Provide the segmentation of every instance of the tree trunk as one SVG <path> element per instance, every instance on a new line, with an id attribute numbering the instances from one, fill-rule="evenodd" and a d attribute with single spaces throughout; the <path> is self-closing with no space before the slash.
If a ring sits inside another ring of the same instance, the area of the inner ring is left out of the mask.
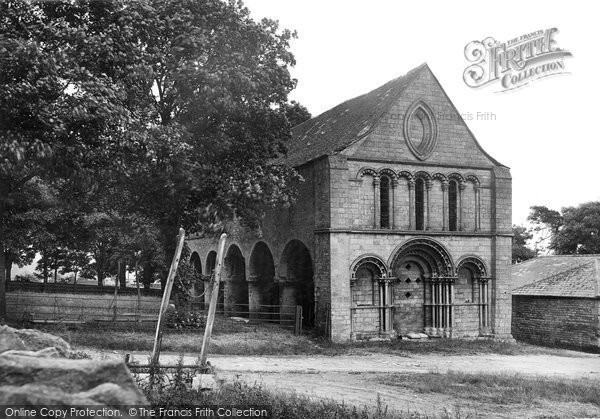
<path id="1" fill-rule="evenodd" d="M 5 258 L 5 263 L 6 273 L 5 280 L 7 284 L 11 281 L 12 277 L 12 269 L 13 261 L 11 257 L 10 256 L 10 252 L 4 252 Z"/>
<path id="2" fill-rule="evenodd" d="M 98 278 L 98 286 L 103 286 L 103 280 L 105 276 L 105 273 L 103 269 L 105 261 L 105 253 L 103 248 L 99 246 L 96 247 L 97 251 L 94 256 L 96 261 L 96 271 Z"/>
<path id="3" fill-rule="evenodd" d="M 144 264 L 143 269 L 142 282 L 144 286 L 144 289 L 150 289 L 153 277 L 154 269 L 149 263 L 145 263 L 147 264 Z"/>
<path id="4" fill-rule="evenodd" d="M 0 325 L 4 325 L 6 322 L 6 267 L 5 252 L 3 251 L 3 247 L 0 242 L 0 302 Z"/>
<path id="5" fill-rule="evenodd" d="M 44 251 L 44 253 L 42 253 L 43 261 L 43 278 L 44 284 L 48 283 L 48 279 L 49 275 L 47 260 L 47 255 Z"/>
<path id="6" fill-rule="evenodd" d="M 121 261 L 119 265 L 118 278 L 120 288 L 125 288 L 127 284 L 126 283 L 126 266 L 125 261 Z"/>

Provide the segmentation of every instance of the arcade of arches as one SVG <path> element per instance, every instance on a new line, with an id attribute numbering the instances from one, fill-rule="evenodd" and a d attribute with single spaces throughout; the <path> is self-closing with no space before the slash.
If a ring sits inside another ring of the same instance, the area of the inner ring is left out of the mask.
<path id="1" fill-rule="evenodd" d="M 452 337 L 474 337 L 490 333 L 490 300 L 487 267 L 478 257 L 468 256 L 455 263 L 442 244 L 428 238 L 419 238 L 406 241 L 393 252 L 389 264 L 376 255 L 361 256 L 351 265 L 349 285 L 351 298 L 350 311 L 351 335 L 357 337 L 405 335 L 415 331 L 425 331 L 429 336 Z M 297 305 L 303 306 L 303 326 L 309 327 L 315 324 L 315 290 L 313 278 L 313 262 L 308 249 L 300 240 L 291 240 L 284 248 L 276 271 L 275 258 L 266 242 L 258 241 L 247 259 L 236 244 L 231 244 L 226 251 L 218 301 L 220 310 L 228 315 L 241 316 L 264 320 L 276 320 L 292 316 Z M 198 272 L 210 276 L 215 269 L 216 252 L 209 251 L 203 272 L 201 258 L 195 251 L 190 260 Z M 207 291 L 205 302 L 211 297 Z"/>
<path id="2" fill-rule="evenodd" d="M 297 306 L 301 306 L 303 311 L 303 327 L 311 327 L 314 323 L 314 291 L 312 259 L 306 246 L 300 240 L 292 240 L 285 247 L 279 262 L 279 275 L 276 274 L 274 257 L 268 245 L 260 240 L 253 247 L 248 259 L 236 244 L 232 244 L 228 247 L 224 261 L 218 300 L 218 310 L 228 315 L 247 317 L 264 320 L 272 320 L 293 318 Z M 199 274 L 213 275 L 216 262 L 216 251 L 210 251 L 207 256 L 206 268 L 203 272 L 198 252 L 193 252 L 190 260 Z M 209 287 L 206 287 L 205 302 L 210 300 Z"/>
<path id="3" fill-rule="evenodd" d="M 450 337 L 473 337 L 489 334 L 489 293 L 487 284 L 488 276 L 484 263 L 476 257 L 467 257 L 455 264 L 443 246 L 431 239 L 424 238 L 410 240 L 394 251 L 389 267 L 380 257 L 372 255 L 361 257 L 353 264 L 350 282 L 352 302 L 351 307 L 351 331 L 355 338 L 373 335 L 405 335 L 411 332 L 422 331 L 431 336 Z"/>

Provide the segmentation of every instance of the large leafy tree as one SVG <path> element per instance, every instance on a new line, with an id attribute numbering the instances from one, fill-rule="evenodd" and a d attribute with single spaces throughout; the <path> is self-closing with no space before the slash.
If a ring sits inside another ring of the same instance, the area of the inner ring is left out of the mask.
<path id="1" fill-rule="evenodd" d="M 125 132 L 131 118 L 124 93 L 125 80 L 121 75 L 126 74 L 130 65 L 120 44 L 106 41 L 111 37 L 115 39 L 122 37 L 118 27 L 105 19 L 103 3 L 5 1 L 0 3 L 0 248 L 5 251 L 0 252 L 0 322 L 6 313 L 4 304 L 6 249 L 18 254 L 22 249 L 14 248 L 16 243 L 4 239 L 15 235 L 13 219 L 19 219 L 36 204 L 27 192 L 35 184 L 50 185 L 65 179 L 83 190 L 94 182 L 94 173 L 101 167 L 110 171 L 113 152 L 121 147 L 123 136 L 118 134 Z"/>
<path id="2" fill-rule="evenodd" d="M 190 231 L 218 231 L 234 216 L 249 225 L 257 225 L 266 207 L 291 202 L 299 178 L 291 168 L 269 163 L 284 152 L 292 117 L 286 97 L 295 84 L 288 70 L 295 60 L 288 47 L 293 34 L 267 19 L 255 23 L 242 3 L 215 0 L 126 1 L 34 2 L 11 0 L 0 4 L 0 248 L 10 246 L 1 239 L 11 235 L 10 217 L 19 217 L 29 205 L 24 190 L 34 181 L 58 189 L 62 207 L 80 221 L 70 227 L 87 232 L 72 250 L 91 251 L 90 243 L 108 243 L 112 253 L 153 252 L 154 240 L 149 233 L 135 245 L 104 234 L 108 219 L 120 232 L 145 231 L 156 227 L 164 251 L 169 252 L 180 224 Z M 0 251 L 0 321 L 4 310 L 4 253 Z M 107 197 L 112 197 L 116 205 L 106 206 Z"/>
<path id="3" fill-rule="evenodd" d="M 549 236 L 549 247 L 557 254 L 595 254 L 600 253 L 600 202 L 587 202 L 575 207 L 564 207 L 560 212 L 541 206 L 532 207 L 529 219 L 541 234 Z"/>

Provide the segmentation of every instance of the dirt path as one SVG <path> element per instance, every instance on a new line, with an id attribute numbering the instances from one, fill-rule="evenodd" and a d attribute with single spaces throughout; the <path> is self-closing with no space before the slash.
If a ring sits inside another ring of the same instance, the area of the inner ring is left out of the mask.
<path id="1" fill-rule="evenodd" d="M 558 355 L 488 355 L 448 356 L 435 354 L 403 356 L 376 354 L 355 356 L 347 355 L 330 357 L 326 356 L 234 356 L 216 355 L 209 358 L 212 365 L 216 367 L 218 377 L 227 380 L 239 379 L 252 384 L 256 383 L 273 390 L 294 392 L 314 398 L 328 398 L 359 406 L 364 405 L 376 405 L 378 398 L 391 409 L 397 412 L 417 411 L 431 415 L 449 415 L 459 417 L 530 417 L 550 415 L 558 417 L 591 416 L 600 417 L 600 409 L 593 406 L 564 403 L 550 405 L 508 406 L 478 403 L 471 400 L 454 398 L 439 393 L 421 393 L 405 388 L 382 385 L 378 378 L 388 373 L 417 373 L 457 371 L 476 373 L 516 373 L 549 376 L 600 378 L 600 356 L 569 351 L 560 351 Z M 164 364 L 175 364 L 179 355 L 163 354 L 160 361 Z M 114 357 L 123 355 L 115 352 L 95 352 L 94 357 Z M 140 361 L 146 359 L 147 354 L 133 354 Z M 194 363 L 195 357 L 190 356 L 185 358 L 185 363 Z"/>

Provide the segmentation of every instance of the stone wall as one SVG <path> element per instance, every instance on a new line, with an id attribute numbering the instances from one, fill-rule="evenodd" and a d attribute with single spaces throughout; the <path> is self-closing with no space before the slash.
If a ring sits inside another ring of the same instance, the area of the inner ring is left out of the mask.
<path id="1" fill-rule="evenodd" d="M 414 238 L 430 238 L 445 248 L 455 268 L 462 259 L 474 256 L 484 263 L 489 281 L 489 326 L 495 337 L 510 338 L 510 309 L 511 205 L 511 179 L 509 169 L 500 165 L 483 151 L 430 71 L 423 71 L 392 108 L 383 115 L 367 134 L 345 149 L 297 167 L 305 182 L 300 186 L 298 200 L 291 208 L 278 210 L 268 214 L 259 231 L 251 232 L 238 226 L 230 229 L 229 244 L 238 246 L 245 262 L 246 278 L 250 278 L 252 252 L 259 241 L 265 242 L 272 254 L 276 281 L 287 281 L 286 249 L 293 240 L 299 240 L 309 251 L 313 269 L 315 325 L 334 340 L 347 340 L 353 331 L 371 331 L 381 323 L 379 311 L 371 309 L 352 310 L 351 267 L 356 261 L 368 255 L 378 258 L 392 275 L 396 275 L 390 263 L 400 245 Z M 394 282 L 390 286 L 395 328 L 402 333 L 421 330 L 427 318 L 423 304 L 427 297 L 427 286 L 423 283 Z M 420 99 L 430 107 L 437 122 L 437 145 L 430 156 L 423 162 L 412 153 L 403 137 L 403 122 L 409 108 Z M 422 231 L 415 231 L 410 215 L 414 210 L 414 196 L 410 197 L 409 184 L 417 177 L 427 178 L 428 187 L 428 226 Z M 456 301 L 455 320 L 458 336 L 475 336 L 480 333 L 478 307 Z M 462 227 L 457 231 L 449 231 L 447 182 L 452 179 L 460 180 Z M 379 184 L 381 176 L 390 176 L 390 228 L 381 228 L 381 191 Z M 192 238 L 187 242 L 193 252 L 197 252 L 204 264 L 210 251 L 216 250 L 216 239 Z"/>
<path id="2" fill-rule="evenodd" d="M 51 294 L 15 291 L 7 293 L 7 316 L 9 320 L 19 322 L 28 319 L 36 321 L 79 321 L 83 322 L 104 321 L 112 321 L 116 310 L 118 321 L 129 321 L 134 322 L 138 320 L 153 321 L 157 319 L 162 297 L 140 296 L 139 307 L 137 297 L 132 295 L 118 296 L 116 302 L 113 294 L 92 294 L 88 295 L 82 294 L 55 293 Z"/>
<path id="3" fill-rule="evenodd" d="M 596 348 L 600 347 L 599 310 L 599 301 L 595 299 L 514 295 L 512 299 L 512 333 L 515 339 L 535 344 L 576 348 Z"/>

